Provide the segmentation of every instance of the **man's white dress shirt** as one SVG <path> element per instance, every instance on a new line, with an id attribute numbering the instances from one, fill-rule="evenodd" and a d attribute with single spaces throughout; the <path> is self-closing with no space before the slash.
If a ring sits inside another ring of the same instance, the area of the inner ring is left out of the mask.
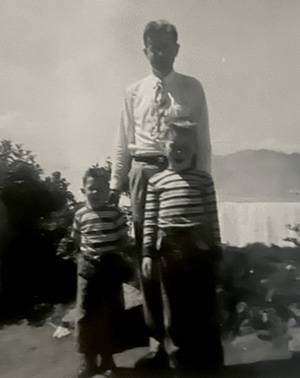
<path id="1" fill-rule="evenodd" d="M 152 74 L 130 86 L 126 91 L 121 116 L 121 121 L 118 129 L 112 164 L 111 188 L 120 190 L 127 177 L 129 171 L 132 156 L 151 156 L 164 155 L 163 143 L 166 120 L 170 117 L 189 117 L 192 121 L 197 123 L 197 168 L 210 173 L 211 169 L 211 147 L 208 118 L 207 106 L 204 92 L 201 83 L 195 78 L 172 71 L 169 75 L 162 80 Z M 168 96 L 168 101 L 164 101 L 165 105 L 163 120 L 161 116 L 161 109 L 158 109 L 156 100 L 157 94 L 157 88 L 161 83 Z"/>

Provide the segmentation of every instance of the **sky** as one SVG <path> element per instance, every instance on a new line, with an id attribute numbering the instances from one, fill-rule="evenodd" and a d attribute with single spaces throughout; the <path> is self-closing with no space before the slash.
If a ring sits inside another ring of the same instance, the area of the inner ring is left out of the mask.
<path id="1" fill-rule="evenodd" d="M 286 152 L 300 152 L 300 2 L 295 0 L 65 0 L 0 0 L 0 139 L 10 139 L 35 153 L 46 174 L 59 169 L 71 183 L 73 190 L 78 191 L 82 172 L 92 164 L 104 161 L 111 153 L 115 133 L 119 123 L 121 103 L 125 87 L 149 74 L 150 69 L 142 51 L 142 35 L 145 24 L 152 19 L 167 19 L 178 27 L 180 50 L 175 67 L 177 71 L 197 77 L 202 83 L 206 93 L 209 111 L 212 146 L 215 154 L 225 154 L 245 149 L 269 148 Z"/>

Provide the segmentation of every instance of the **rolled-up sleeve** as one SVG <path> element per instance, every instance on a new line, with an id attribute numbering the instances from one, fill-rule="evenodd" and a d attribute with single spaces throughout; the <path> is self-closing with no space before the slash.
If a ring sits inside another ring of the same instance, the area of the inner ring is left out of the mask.
<path id="1" fill-rule="evenodd" d="M 128 173 L 130 168 L 131 157 L 129 151 L 128 146 L 133 135 L 134 131 L 133 117 L 131 92 L 128 90 L 125 95 L 125 96 L 121 112 L 121 118 L 119 126 L 117 130 L 113 152 L 112 159 L 112 167 L 111 180 L 110 185 L 111 189 L 122 190 L 125 182 L 126 182 Z"/>
<path id="2" fill-rule="evenodd" d="M 77 249 L 80 245 L 81 238 L 80 227 L 80 217 L 78 213 L 75 213 L 72 226 L 71 232 L 70 236 L 72 240 L 73 240 L 76 245 Z"/>

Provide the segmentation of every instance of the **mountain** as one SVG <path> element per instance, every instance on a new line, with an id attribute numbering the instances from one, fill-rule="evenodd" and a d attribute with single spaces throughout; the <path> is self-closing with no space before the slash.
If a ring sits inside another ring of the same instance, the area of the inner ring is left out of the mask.
<path id="1" fill-rule="evenodd" d="M 270 150 L 244 150 L 232 154 L 221 156 L 214 156 L 213 161 L 213 174 L 219 199 L 222 200 L 247 201 L 300 201 L 300 153 L 287 154 Z"/>

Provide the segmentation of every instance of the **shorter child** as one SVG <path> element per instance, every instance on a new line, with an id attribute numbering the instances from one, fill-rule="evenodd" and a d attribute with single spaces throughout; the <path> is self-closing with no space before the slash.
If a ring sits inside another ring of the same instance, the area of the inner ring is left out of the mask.
<path id="1" fill-rule="evenodd" d="M 212 178 L 209 174 L 194 168 L 196 131 L 195 125 L 187 119 L 179 119 L 170 125 L 169 139 L 166 143 L 166 153 L 169 163 L 168 168 L 150 178 L 148 186 L 145 209 L 142 272 L 145 278 L 151 280 L 154 269 L 154 265 L 158 264 L 161 276 L 164 327 L 165 331 L 163 346 L 170 358 L 171 365 L 185 369 L 212 368 L 223 366 L 223 353 L 217 316 L 216 295 L 215 268 L 221 256 L 220 235 L 214 185 Z"/>
<path id="2" fill-rule="evenodd" d="M 113 334 L 114 326 L 118 323 L 120 314 L 123 309 L 122 282 L 125 278 L 124 262 L 120 254 L 121 246 L 127 238 L 126 220 L 118 208 L 107 205 L 107 201 L 109 193 L 109 179 L 107 171 L 102 168 L 90 168 L 83 177 L 83 192 L 86 198 L 85 205 L 76 212 L 73 225 L 72 237 L 78 243 L 79 249 L 77 260 L 78 266 L 76 335 L 81 362 L 78 377 L 90 377 L 102 371 L 108 377 L 115 365 L 113 359 Z M 97 362 L 98 355 L 101 355 L 101 365 L 99 368 Z"/>

